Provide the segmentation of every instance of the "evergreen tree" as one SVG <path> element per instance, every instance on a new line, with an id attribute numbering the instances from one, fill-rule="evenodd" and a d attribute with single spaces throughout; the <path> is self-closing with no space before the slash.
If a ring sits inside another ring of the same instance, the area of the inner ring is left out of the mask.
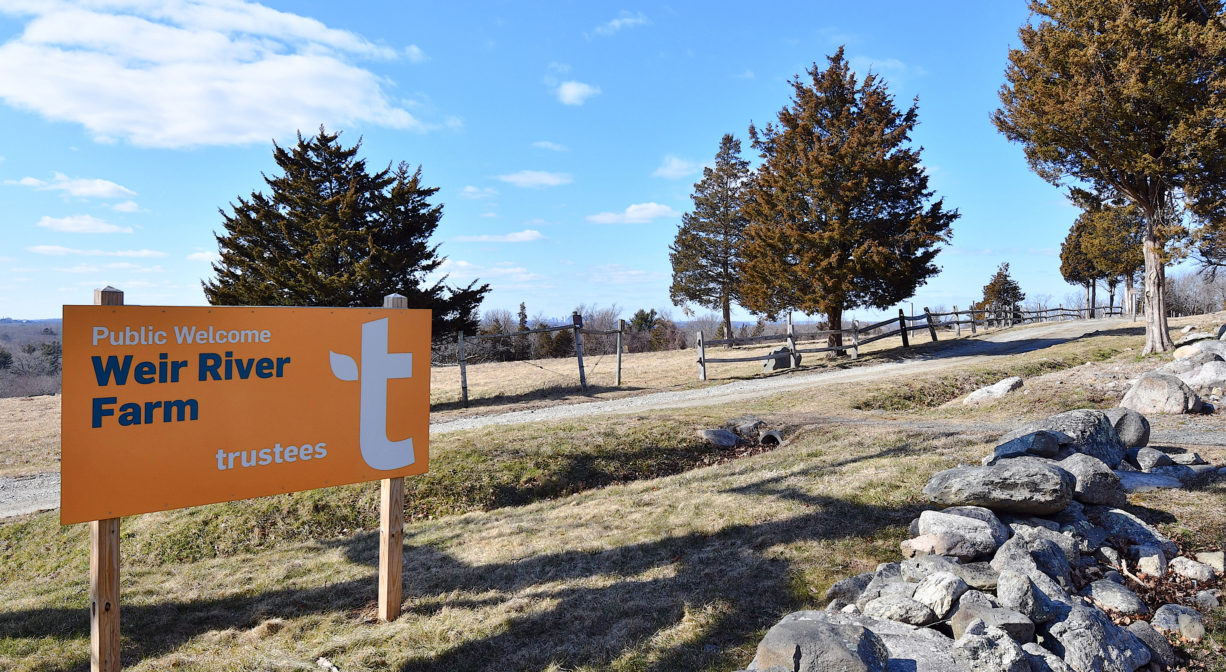
<path id="1" fill-rule="evenodd" d="M 1144 268 L 1142 232 L 1144 227 L 1143 216 L 1135 205 L 1103 204 L 1090 208 L 1087 214 L 1086 229 L 1081 241 L 1083 253 L 1106 279 L 1110 293 L 1109 306 L 1114 307 L 1114 291 L 1120 280 L 1124 282 L 1127 292 L 1132 291 L 1135 275 Z"/>
<path id="2" fill-rule="evenodd" d="M 270 194 L 256 192 L 230 205 L 231 213 L 221 211 L 226 234 L 216 235 L 221 259 L 212 265 L 217 278 L 202 283 L 207 300 L 213 305 L 381 306 L 385 294 L 398 293 L 408 297 L 409 307 L 433 310 L 433 334 L 436 338 L 462 329 L 471 333 L 476 330 L 475 311 L 489 287 L 475 282 L 460 288 L 445 287 L 443 278 L 427 285 L 426 276 L 438 269 L 445 260 L 429 242 L 442 216 L 442 206 L 428 202 L 438 189 L 421 185 L 421 169 L 411 170 L 406 163 L 371 174 L 357 155 L 361 142 L 347 149 L 338 142 L 339 133 L 329 133 L 321 126 L 318 136 L 305 139 L 299 133 L 297 146 L 286 149 L 274 143 L 273 157 L 282 174 L 264 178 Z"/>
<path id="3" fill-rule="evenodd" d="M 529 358 L 530 352 L 530 348 L 528 340 L 528 335 L 521 333 L 528 330 L 528 317 L 526 311 L 526 304 L 522 301 L 517 314 L 518 324 L 518 333 L 515 337 L 514 342 L 514 351 L 516 360 L 524 360 Z"/>
<path id="4" fill-rule="evenodd" d="M 1009 275 L 1009 263 L 1005 262 L 1000 265 L 988 284 L 984 286 L 982 305 L 985 310 L 996 309 L 998 316 L 1007 314 L 1013 319 L 1020 317 L 1020 305 L 1025 299 L 1025 295 L 1016 281 Z"/>
<path id="5" fill-rule="evenodd" d="M 1101 192 L 1118 193 L 1137 206 L 1144 216 L 1141 231 L 1145 269 L 1146 341 L 1144 354 L 1173 348 L 1167 329 L 1163 248 L 1186 225 L 1178 204 L 1187 203 L 1194 221 L 1218 229 L 1226 212 L 1226 150 L 1221 123 L 1226 114 L 1226 97 L 1222 97 L 1222 84 L 1226 79 L 1226 31 L 1221 0 L 1029 0 L 1031 18 L 1019 30 L 1021 48 L 1011 50 L 1000 97 L 1002 105 L 992 117 L 999 131 L 1022 145 L 1032 170 L 1055 185 L 1070 179 Z"/>
<path id="6" fill-rule="evenodd" d="M 746 220 L 742 212 L 744 192 L 750 176 L 749 163 L 740 157 L 741 143 L 731 134 L 725 134 L 721 140 L 714 167 L 704 168 L 702 179 L 694 185 L 693 211 L 685 213 L 670 252 L 673 274 L 670 297 L 675 306 L 690 302 L 722 312 L 722 326 L 725 334 L 732 333 L 730 303 L 740 301 L 736 268 L 740 261 L 739 252 Z"/>
<path id="7" fill-rule="evenodd" d="M 551 347 L 550 356 L 556 358 L 575 356 L 575 342 L 573 329 L 563 329 L 555 333 Z"/>
<path id="8" fill-rule="evenodd" d="M 0 348 L 0 370 L 4 370 L 11 367 L 13 360 L 12 352 Z"/>
<path id="9" fill-rule="evenodd" d="M 824 314 L 832 329 L 841 329 L 843 310 L 867 305 L 883 309 L 908 297 L 939 269 L 932 262 L 959 214 L 945 209 L 941 200 L 934 201 L 920 158 L 920 149 L 910 147 L 910 133 L 917 123 L 917 105 L 898 111 L 884 83 L 871 72 L 859 83 L 839 48 L 823 71 L 814 64 L 808 71 L 809 83 L 793 78 L 793 103 L 778 113 L 778 125 L 750 129 L 751 139 L 764 160 L 749 188 L 744 209 L 748 219 L 743 250 L 741 302 L 747 309 L 771 315 L 793 308 L 807 314 Z M 841 336 L 831 335 L 829 345 L 841 345 Z"/>
<path id="10" fill-rule="evenodd" d="M 1061 246 L 1060 258 L 1061 262 L 1060 271 L 1066 282 L 1083 286 L 1086 291 L 1086 305 L 1089 317 L 1093 317 L 1097 281 L 1103 278 L 1104 274 L 1095 264 L 1086 252 L 1086 240 L 1089 236 L 1090 212 L 1084 212 L 1075 221 Z"/>

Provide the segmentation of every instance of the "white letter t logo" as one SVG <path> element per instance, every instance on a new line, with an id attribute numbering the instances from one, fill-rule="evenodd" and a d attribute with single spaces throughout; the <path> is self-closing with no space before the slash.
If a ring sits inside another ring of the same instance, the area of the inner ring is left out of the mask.
<path id="1" fill-rule="evenodd" d="M 393 470 L 414 464 L 412 437 L 396 441 L 390 440 L 387 434 L 387 392 L 389 379 L 412 378 L 412 353 L 390 353 L 388 343 L 388 318 L 362 324 L 361 374 L 352 357 L 329 351 L 331 370 L 338 379 L 346 381 L 360 380 L 360 408 L 359 441 L 362 458 L 371 468 L 382 470 Z"/>

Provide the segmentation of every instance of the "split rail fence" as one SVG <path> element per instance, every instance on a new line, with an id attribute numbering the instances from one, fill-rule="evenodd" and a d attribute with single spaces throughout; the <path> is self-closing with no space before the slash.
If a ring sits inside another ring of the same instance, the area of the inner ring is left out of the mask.
<path id="1" fill-rule="evenodd" d="M 911 347 L 911 332 L 927 331 L 932 342 L 938 341 L 937 329 L 952 329 L 957 337 L 962 336 L 962 326 L 968 325 L 973 335 L 981 325 L 986 330 L 993 327 L 1006 328 L 1020 324 L 1123 315 L 1123 308 L 1118 306 L 1081 309 L 1060 307 L 1033 311 L 995 308 L 959 311 L 955 305 L 952 312 L 932 313 L 926 306 L 922 315 L 907 316 L 901 308 L 897 318 L 892 317 L 873 324 L 861 325 L 858 320 L 853 320 L 851 329 L 825 329 L 798 335 L 789 313 L 785 333 L 743 338 L 733 338 L 705 341 L 702 331 L 698 331 L 696 341 L 699 380 L 707 381 L 707 365 L 717 363 L 738 363 L 789 358 L 789 368 L 798 367 L 800 354 L 830 352 L 847 352 L 853 360 L 858 357 L 860 346 L 890 337 L 901 336 L 902 347 Z M 717 345 L 740 346 L 772 341 L 785 342 L 786 353 L 779 353 L 739 357 L 707 357 L 706 347 Z M 840 346 L 801 348 L 797 346 L 798 341 L 816 341 L 836 334 L 842 336 Z"/>

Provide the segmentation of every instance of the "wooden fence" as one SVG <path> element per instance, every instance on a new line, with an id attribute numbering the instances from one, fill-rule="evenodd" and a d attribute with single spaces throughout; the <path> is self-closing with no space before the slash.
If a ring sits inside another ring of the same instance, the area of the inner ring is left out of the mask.
<path id="1" fill-rule="evenodd" d="M 851 359 L 857 358 L 861 346 L 889 337 L 900 336 L 903 347 L 910 347 L 912 331 L 927 331 L 932 342 L 938 341 L 937 329 L 952 329 L 957 337 L 961 337 L 963 325 L 969 325 L 971 333 L 975 334 L 980 326 L 986 330 L 992 327 L 1006 328 L 1020 324 L 1090 318 L 1100 315 L 1104 316 L 1123 315 L 1123 308 L 1118 306 L 1080 309 L 1060 307 L 1033 311 L 998 308 L 959 311 L 955 305 L 952 312 L 933 313 L 925 306 L 923 315 L 907 316 L 901 308 L 897 318 L 892 317 L 876 323 L 861 326 L 858 320 L 853 320 L 851 329 L 818 330 L 801 335 L 797 334 L 789 313 L 785 334 L 741 338 L 733 338 L 705 341 L 701 331 L 697 332 L 696 346 L 698 353 L 699 380 L 707 381 L 707 365 L 714 363 L 737 363 L 778 359 L 783 354 L 769 354 L 757 356 L 708 358 L 706 354 L 706 346 L 727 345 L 734 347 L 772 341 L 785 342 L 790 369 L 798 366 L 798 354 L 830 352 L 849 352 Z M 830 347 L 797 348 L 797 340 L 816 341 L 838 333 L 845 337 L 842 345 Z"/>
<path id="2" fill-rule="evenodd" d="M 623 337 L 625 330 L 625 320 L 619 318 L 617 329 L 605 330 L 583 329 L 583 316 L 576 312 L 572 316 L 572 324 L 500 334 L 480 334 L 468 336 L 468 340 L 511 338 L 540 333 L 573 330 L 580 385 L 583 390 L 587 390 L 586 374 L 583 361 L 582 334 L 599 335 L 616 335 L 616 368 L 615 385 L 620 386 L 622 382 L 622 369 Z M 460 377 L 463 406 L 468 409 L 469 401 L 467 378 L 467 358 L 465 348 L 466 337 L 461 330 L 457 335 L 457 358 L 460 369 Z"/>

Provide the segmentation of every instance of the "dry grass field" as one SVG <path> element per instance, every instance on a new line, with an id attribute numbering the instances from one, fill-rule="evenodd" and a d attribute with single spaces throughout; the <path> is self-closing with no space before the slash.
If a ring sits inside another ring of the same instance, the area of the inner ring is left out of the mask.
<path id="1" fill-rule="evenodd" d="M 59 395 L 46 396 L 0 398 L 0 477 L 23 476 L 59 470 L 60 400 Z"/>
<path id="2" fill-rule="evenodd" d="M 1098 380 L 1158 364 L 1161 358 L 1139 361 L 1141 338 L 1126 329 L 910 381 L 830 385 L 744 403 L 455 432 L 432 439 L 431 474 L 408 482 L 404 616 L 390 624 L 374 622 L 377 484 L 367 484 L 127 518 L 123 522 L 123 641 L 125 670 L 317 670 L 322 656 L 341 670 L 731 671 L 747 664 L 763 631 L 790 610 L 822 607 L 824 590 L 835 580 L 897 558 L 907 524 L 925 505 L 919 491 L 932 472 L 981 457 L 1002 430 L 1022 420 L 1077 407 L 1113 405 L 1119 397 Z M 61 528 L 52 512 L 0 521 L 0 670 L 43 671 L 88 669 L 87 529 L 82 525 Z M 1226 547 L 1226 480 L 1193 489 L 1131 496 L 1131 509 L 1181 539 L 1188 550 Z M 783 430 L 788 441 L 780 448 L 738 460 L 695 441 L 693 431 L 751 415 Z M 1030 394 L 970 410 L 955 400 L 977 382 L 1009 372 L 1024 373 Z M 1204 647 L 1197 654 L 1208 670 L 1226 670 Z M 1198 448 L 1213 463 L 1226 464 L 1226 449 Z M 44 399 L 42 407 L 58 426 L 58 405 Z M 1155 420 L 1157 428 L 1201 419 Z M 1226 639 L 1217 617 L 1211 636 Z M 47 460 L 32 448 L 25 459 Z"/>

